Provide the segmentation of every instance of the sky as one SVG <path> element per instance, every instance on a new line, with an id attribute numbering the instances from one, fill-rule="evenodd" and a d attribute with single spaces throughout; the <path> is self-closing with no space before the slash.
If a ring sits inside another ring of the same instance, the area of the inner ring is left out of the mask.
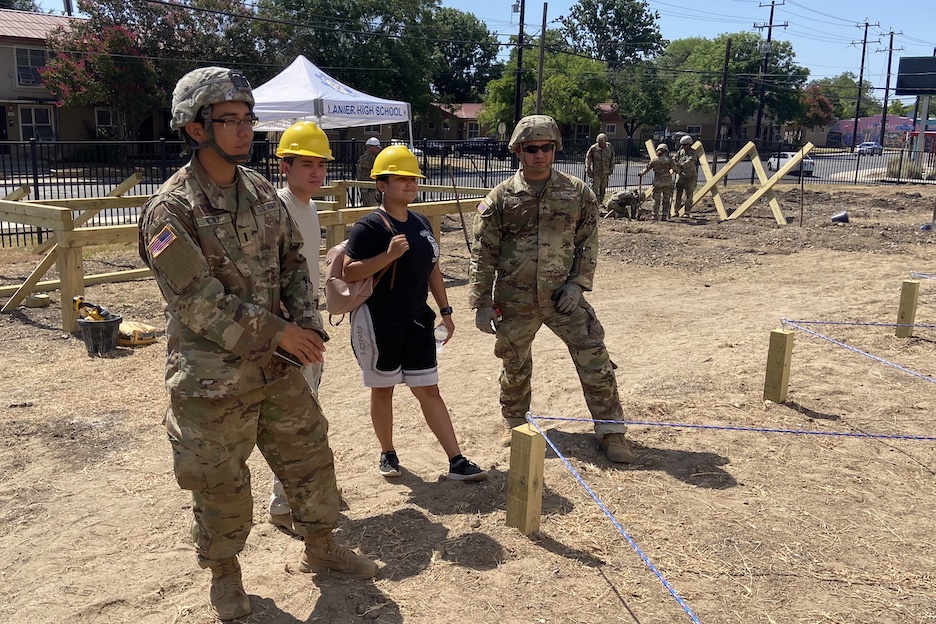
<path id="1" fill-rule="evenodd" d="M 773 40 L 789 40 L 795 52 L 797 63 L 810 69 L 810 79 L 836 76 L 848 70 L 859 76 L 865 20 L 869 23 L 864 78 L 876 86 L 875 97 L 882 100 L 887 76 L 889 33 L 895 31 L 890 100 L 894 99 L 893 93 L 900 56 L 932 56 L 936 47 L 936 29 L 931 15 L 925 15 L 921 5 L 912 10 L 913 2 L 898 2 L 899 9 L 880 1 L 860 0 L 777 0 L 774 15 Z M 714 38 L 721 34 L 755 30 L 754 24 L 768 24 L 770 16 L 770 0 L 712 0 L 701 2 L 685 0 L 661 1 L 649 0 L 649 8 L 659 14 L 658 24 L 663 38 L 670 40 L 692 37 Z M 513 0 L 441 0 L 442 5 L 474 14 L 504 41 L 519 31 L 519 13 L 512 13 Z M 540 33 L 543 11 L 543 1 L 526 0 L 524 20 L 527 34 Z M 547 23 L 568 13 L 575 0 L 554 0 L 547 3 Z M 768 32 L 765 28 L 759 31 L 766 38 Z M 912 103 L 913 97 L 898 99 Z M 785 29 L 777 26 L 784 23 L 789 24 Z M 559 23 L 551 23 L 548 27 L 557 27 Z"/>
<path id="2" fill-rule="evenodd" d="M 789 41 L 793 46 L 797 63 L 810 69 L 810 79 L 836 76 L 847 70 L 859 75 L 865 21 L 869 23 L 864 78 L 876 86 L 875 97 L 883 99 L 887 73 L 889 32 L 895 32 L 891 87 L 895 86 L 899 56 L 932 56 L 936 50 L 936 28 L 931 13 L 927 14 L 920 5 L 913 10 L 914 2 L 898 2 L 895 8 L 879 1 L 861 0 L 775 0 L 773 39 Z M 770 0 L 710 0 L 703 2 L 684 0 L 663 1 L 649 0 L 649 8 L 659 14 L 658 22 L 662 36 L 669 40 L 691 37 L 714 38 L 721 34 L 755 30 L 754 24 L 768 24 L 770 15 Z M 511 12 L 515 0 L 441 0 L 441 5 L 472 13 L 504 42 L 518 32 L 519 14 Z M 543 2 L 525 0 L 526 35 L 538 35 L 542 22 Z M 547 6 L 549 27 L 557 27 L 556 18 L 568 13 L 575 0 L 552 0 Z M 39 0 L 43 10 L 63 12 L 64 0 Z M 903 97 L 902 101 L 912 103 L 913 97 Z M 767 31 L 765 27 L 759 31 L 766 39 Z"/>

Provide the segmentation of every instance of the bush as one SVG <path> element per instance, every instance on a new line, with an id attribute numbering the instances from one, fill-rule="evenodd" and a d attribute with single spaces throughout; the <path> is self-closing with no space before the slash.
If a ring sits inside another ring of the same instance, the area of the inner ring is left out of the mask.
<path id="1" fill-rule="evenodd" d="M 923 170 L 922 163 L 918 160 L 915 161 L 906 155 L 891 158 L 887 163 L 887 173 L 888 177 L 914 179 L 923 179 Z"/>

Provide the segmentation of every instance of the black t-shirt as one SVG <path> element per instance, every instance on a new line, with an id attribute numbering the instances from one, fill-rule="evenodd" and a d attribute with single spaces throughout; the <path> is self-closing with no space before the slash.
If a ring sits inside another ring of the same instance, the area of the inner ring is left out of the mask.
<path id="1" fill-rule="evenodd" d="M 390 233 L 376 211 L 358 220 L 349 233 L 346 255 L 355 260 L 365 260 L 386 251 L 394 234 L 405 234 L 410 247 L 396 262 L 395 273 L 392 265 L 375 286 L 373 295 L 366 302 L 372 313 L 393 318 L 418 318 L 425 309 L 429 290 L 429 277 L 439 259 L 439 246 L 432 233 L 432 229 L 428 221 L 423 215 L 409 211 L 407 221 L 398 221 L 388 214 L 383 213 L 396 232 Z"/>

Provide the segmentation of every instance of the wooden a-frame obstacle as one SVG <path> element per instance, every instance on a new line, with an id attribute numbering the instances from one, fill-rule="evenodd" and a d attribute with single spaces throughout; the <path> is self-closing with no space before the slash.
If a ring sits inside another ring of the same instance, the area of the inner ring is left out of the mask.
<path id="1" fill-rule="evenodd" d="M 784 165 L 777 170 L 772 176 L 768 176 L 764 168 L 754 142 L 749 142 L 730 159 L 723 167 L 713 174 L 707 155 L 700 141 L 696 141 L 691 147 L 699 157 L 701 169 L 706 181 L 693 195 L 693 205 L 702 200 L 706 194 L 711 193 L 720 220 L 737 219 L 760 199 L 767 198 L 776 222 L 780 225 L 786 225 L 787 222 L 773 193 L 773 187 L 796 167 L 815 146 L 811 143 L 807 143 Z M 717 186 L 745 157 L 749 157 L 760 184 L 756 191 L 736 209 L 729 214 L 725 209 Z M 649 139 L 644 145 L 651 160 L 655 157 L 655 146 Z M 652 196 L 652 186 L 648 186 L 644 193 L 644 201 Z"/>

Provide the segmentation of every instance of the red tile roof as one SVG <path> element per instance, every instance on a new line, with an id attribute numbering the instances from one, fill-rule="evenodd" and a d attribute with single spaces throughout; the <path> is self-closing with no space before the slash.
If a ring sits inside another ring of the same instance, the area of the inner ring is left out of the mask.
<path id="1" fill-rule="evenodd" d="M 20 39 L 30 39 L 43 42 L 47 39 L 48 33 L 60 26 L 67 26 L 72 17 L 42 13 L 0 9 L 0 37 Z"/>
<path id="2" fill-rule="evenodd" d="M 475 120 L 484 107 L 484 103 L 453 103 L 451 104 L 436 104 L 437 107 L 455 116 L 456 118 L 463 119 Z"/>

